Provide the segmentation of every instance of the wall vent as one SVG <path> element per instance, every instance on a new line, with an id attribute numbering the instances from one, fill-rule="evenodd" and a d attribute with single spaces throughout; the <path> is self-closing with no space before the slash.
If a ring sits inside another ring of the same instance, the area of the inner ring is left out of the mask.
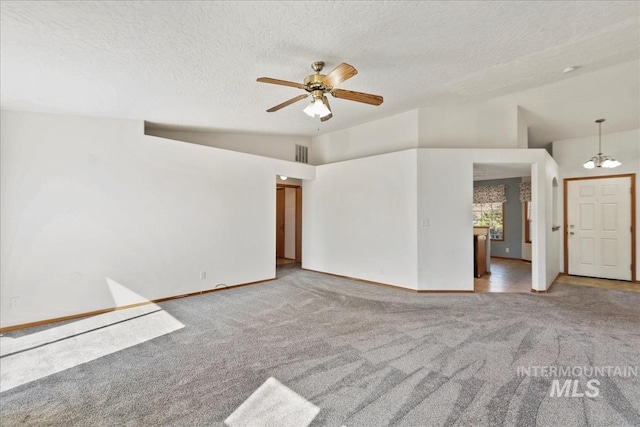
<path id="1" fill-rule="evenodd" d="M 308 163 L 308 148 L 307 146 L 297 145 L 296 143 L 296 148 L 295 161 L 298 162 L 304 163 Z"/>

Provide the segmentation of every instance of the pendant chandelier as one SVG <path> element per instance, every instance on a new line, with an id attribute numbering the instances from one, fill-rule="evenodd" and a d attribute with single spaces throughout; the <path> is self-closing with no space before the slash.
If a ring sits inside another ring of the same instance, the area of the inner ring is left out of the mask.
<path id="1" fill-rule="evenodd" d="M 610 168 L 614 168 L 620 166 L 621 162 L 603 154 L 601 147 L 601 126 L 605 119 L 599 119 L 595 121 L 599 126 L 599 152 L 593 157 L 582 165 L 587 169 L 592 169 L 597 167 Z"/>

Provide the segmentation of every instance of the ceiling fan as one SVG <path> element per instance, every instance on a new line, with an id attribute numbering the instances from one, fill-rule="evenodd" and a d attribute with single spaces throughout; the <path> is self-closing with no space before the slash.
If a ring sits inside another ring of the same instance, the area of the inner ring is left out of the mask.
<path id="1" fill-rule="evenodd" d="M 311 102 L 303 111 L 311 117 L 320 117 L 323 122 L 329 120 L 332 116 L 331 108 L 326 95 L 328 93 L 337 98 L 360 102 L 377 106 L 383 102 L 382 96 L 340 89 L 336 88 L 336 86 L 357 74 L 357 70 L 351 65 L 344 63 L 340 64 L 332 71 L 325 75 L 320 73 L 325 65 L 321 60 L 313 63 L 311 67 L 315 72 L 304 79 L 304 84 L 264 77 L 258 78 L 258 82 L 289 86 L 305 90 L 307 93 L 290 99 L 265 111 L 274 112 L 308 97 L 312 96 Z"/>

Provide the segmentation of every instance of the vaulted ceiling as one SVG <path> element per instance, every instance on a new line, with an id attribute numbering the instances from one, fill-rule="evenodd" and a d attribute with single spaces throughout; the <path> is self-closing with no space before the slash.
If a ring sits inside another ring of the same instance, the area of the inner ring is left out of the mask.
<path id="1" fill-rule="evenodd" d="M 5 108 L 128 118 L 216 131 L 306 135 L 314 136 L 419 107 L 502 97 L 522 106 L 531 117 L 530 139 L 534 145 L 594 132 L 592 121 L 606 115 L 609 132 L 640 127 L 638 59 L 640 55 L 640 14 L 638 2 L 532 2 L 63 2 L 1 2 L 1 105 Z M 302 114 L 305 100 L 270 114 L 264 110 L 301 93 L 300 89 L 257 83 L 255 78 L 265 76 L 298 82 L 311 73 L 311 62 L 326 61 L 326 72 L 345 61 L 360 71 L 341 88 L 383 95 L 384 103 L 379 107 L 331 98 L 334 117 L 323 124 Z M 570 81 L 582 78 L 593 82 L 590 88 Z M 606 72 L 621 64 L 632 64 L 620 72 Z M 567 66 L 579 66 L 572 74 L 561 73 Z"/>

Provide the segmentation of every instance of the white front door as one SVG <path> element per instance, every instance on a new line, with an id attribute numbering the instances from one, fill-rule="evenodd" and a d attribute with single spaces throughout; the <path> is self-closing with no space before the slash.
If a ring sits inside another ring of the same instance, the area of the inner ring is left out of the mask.
<path id="1" fill-rule="evenodd" d="M 631 280 L 631 177 L 617 177 L 567 181 L 567 212 L 568 226 L 567 230 L 568 262 L 568 274 L 592 277 L 622 280 Z"/>

